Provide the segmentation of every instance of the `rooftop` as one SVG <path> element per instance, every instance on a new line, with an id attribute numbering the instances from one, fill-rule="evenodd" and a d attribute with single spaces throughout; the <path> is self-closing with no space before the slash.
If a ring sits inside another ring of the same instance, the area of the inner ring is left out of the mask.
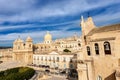
<path id="1" fill-rule="evenodd" d="M 90 31 L 87 35 L 88 36 L 92 35 L 92 34 L 104 32 L 113 31 L 120 30 L 120 24 L 113 24 L 115 25 L 111 25 L 100 27 L 95 28 Z"/>

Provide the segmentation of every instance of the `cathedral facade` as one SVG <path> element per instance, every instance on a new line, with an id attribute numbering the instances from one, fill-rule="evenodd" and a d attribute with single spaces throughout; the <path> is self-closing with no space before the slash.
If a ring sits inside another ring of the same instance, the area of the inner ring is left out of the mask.
<path id="1" fill-rule="evenodd" d="M 33 42 L 31 37 L 28 37 L 25 42 L 21 39 L 19 38 L 14 41 L 13 46 L 13 60 L 18 61 L 22 63 L 28 64 L 32 64 L 33 58 Z"/>

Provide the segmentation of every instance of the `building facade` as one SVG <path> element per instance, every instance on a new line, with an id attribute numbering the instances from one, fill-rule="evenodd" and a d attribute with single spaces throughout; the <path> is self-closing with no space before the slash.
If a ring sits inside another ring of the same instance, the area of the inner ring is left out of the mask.
<path id="1" fill-rule="evenodd" d="M 22 63 L 28 64 L 32 64 L 33 60 L 32 57 L 33 59 L 33 47 L 32 38 L 28 37 L 25 42 L 21 39 L 19 38 L 14 41 L 13 46 L 13 60 L 18 61 Z"/>
<path id="2" fill-rule="evenodd" d="M 46 54 L 34 54 L 33 57 L 33 64 L 37 65 L 38 66 L 48 66 L 49 68 L 50 72 L 51 70 L 50 69 L 57 69 L 58 71 L 61 70 L 61 71 L 69 68 L 71 59 L 72 59 L 73 55 L 74 54 L 68 54 L 70 55 L 66 54 L 60 54 L 56 52 L 53 51 L 53 52 Z"/>
<path id="3" fill-rule="evenodd" d="M 81 22 L 82 34 L 82 49 L 80 53 L 79 52 L 77 59 L 78 57 L 78 62 L 77 66 L 78 76 L 79 80 L 120 80 L 120 24 L 111 25 L 100 27 L 96 27 L 93 22 L 92 17 L 87 17 L 89 18 L 85 21 L 82 16 L 81 18 Z"/>
<path id="4" fill-rule="evenodd" d="M 13 53 L 13 49 L 11 48 L 7 48 L 5 49 L 0 49 L 0 61 L 4 62 L 9 61 L 11 61 L 13 57 L 12 54 Z"/>
<path id="5" fill-rule="evenodd" d="M 25 42 L 24 40 L 23 42 L 23 40 L 19 38 L 14 41 L 13 46 L 13 58 L 15 61 L 24 62 L 26 63 L 24 64 L 33 64 L 31 63 L 38 65 L 48 65 L 49 62 L 49 65 L 51 68 L 52 67 L 54 66 L 51 66 L 50 65 L 53 65 L 53 63 L 50 63 L 52 62 L 47 59 L 49 58 L 53 59 L 52 55 L 53 56 L 55 56 L 55 59 L 56 65 L 55 63 L 54 67 L 63 68 L 61 69 L 70 67 L 68 65 L 69 62 L 68 57 L 70 58 L 70 57 L 74 55 L 74 53 L 79 52 L 77 51 L 81 50 L 81 37 L 78 37 L 74 35 L 74 36 L 68 38 L 62 39 L 58 39 L 53 41 L 52 38 L 52 36 L 48 31 L 44 37 L 44 41 L 41 43 L 39 43 L 33 44 L 33 42 L 32 38 L 28 37 Z M 64 63 L 62 62 L 64 61 L 61 61 L 61 57 L 62 58 L 65 58 L 66 61 L 65 62 L 66 63 L 61 65 L 61 67 L 60 66 L 61 63 Z M 50 54 L 53 52 L 57 53 L 57 56 L 56 54 L 54 55 Z M 58 59 L 60 59 L 60 61 L 58 61 L 60 62 L 56 61 L 56 57 Z M 43 56 L 43 61 L 42 61 L 40 56 Z M 69 51 L 70 52 L 66 52 L 64 51 L 65 49 Z M 37 60 L 36 57 L 36 56 L 38 56 Z M 44 58 L 46 58 L 45 62 L 44 59 Z"/>

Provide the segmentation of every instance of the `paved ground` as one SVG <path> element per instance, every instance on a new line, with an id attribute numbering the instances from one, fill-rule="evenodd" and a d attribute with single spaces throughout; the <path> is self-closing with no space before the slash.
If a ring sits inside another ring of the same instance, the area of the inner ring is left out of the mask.
<path id="1" fill-rule="evenodd" d="M 0 64 L 0 71 L 1 71 L 12 68 L 21 66 L 23 65 L 19 62 L 13 61 L 7 61 L 9 62 L 4 62 Z"/>
<path id="2" fill-rule="evenodd" d="M 65 76 L 56 75 L 52 75 L 50 76 L 46 76 L 43 78 L 39 80 L 69 80 L 65 78 L 67 77 Z"/>

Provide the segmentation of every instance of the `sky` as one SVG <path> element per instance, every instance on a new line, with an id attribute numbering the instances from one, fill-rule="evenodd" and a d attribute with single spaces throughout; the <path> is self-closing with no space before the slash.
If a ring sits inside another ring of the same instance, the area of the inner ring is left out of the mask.
<path id="1" fill-rule="evenodd" d="M 52 34 L 53 38 L 53 40 L 61 38 L 64 38 L 72 36 L 76 33 L 79 37 L 81 34 L 81 30 L 80 23 L 81 19 L 80 18 L 82 14 L 84 17 L 84 19 L 87 19 L 88 15 L 92 17 L 94 22 L 97 27 L 114 24 L 120 23 L 120 0 L 0 0 L 0 46 L 12 46 L 15 39 L 17 39 L 19 35 L 21 39 L 25 40 L 27 36 L 31 36 L 31 39 L 32 37 L 34 43 L 38 43 L 43 41 L 44 40 L 44 36 L 48 30 Z"/>

